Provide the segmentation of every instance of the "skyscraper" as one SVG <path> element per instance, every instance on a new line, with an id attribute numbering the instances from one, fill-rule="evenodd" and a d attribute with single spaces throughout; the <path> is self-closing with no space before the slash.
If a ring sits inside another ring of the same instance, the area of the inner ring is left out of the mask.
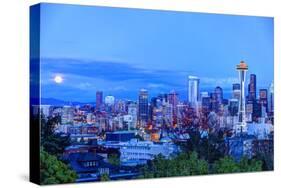
<path id="1" fill-rule="evenodd" d="M 149 114 L 148 101 L 148 91 L 144 89 L 141 89 L 139 93 L 138 106 L 138 120 L 141 122 L 147 123 Z"/>
<path id="2" fill-rule="evenodd" d="M 252 119 L 254 122 L 258 122 L 258 120 L 261 116 L 261 110 L 262 112 L 261 105 L 257 100 L 253 102 L 253 108 Z"/>
<path id="3" fill-rule="evenodd" d="M 268 111 L 268 94 L 267 89 L 260 89 L 259 92 L 259 102 L 263 108 L 264 107 L 266 110 L 267 113 Z"/>
<path id="4" fill-rule="evenodd" d="M 272 113 L 273 111 L 274 113 L 274 84 L 273 81 L 270 85 L 269 90 L 268 89 L 269 94 L 267 95 L 269 95 L 268 98 L 268 111 Z"/>
<path id="5" fill-rule="evenodd" d="M 223 99 L 223 91 L 221 87 L 217 86 L 214 91 L 215 94 L 218 102 L 221 103 L 222 103 Z"/>
<path id="6" fill-rule="evenodd" d="M 115 97 L 111 95 L 109 95 L 105 97 L 105 104 L 108 106 L 113 106 L 115 103 Z"/>
<path id="7" fill-rule="evenodd" d="M 198 104 L 199 96 L 199 81 L 200 81 L 198 77 L 193 76 L 189 76 L 188 79 L 188 101 L 192 107 L 197 108 Z"/>
<path id="8" fill-rule="evenodd" d="M 238 90 L 240 90 L 240 84 L 238 83 L 234 83 L 232 87 L 233 91 Z"/>
<path id="9" fill-rule="evenodd" d="M 205 110 L 210 110 L 211 108 L 211 100 L 210 96 L 205 96 L 201 98 L 202 109 L 203 108 Z"/>
<path id="10" fill-rule="evenodd" d="M 231 99 L 230 98 L 229 103 L 228 109 L 231 116 L 237 116 L 239 103 L 238 99 Z"/>
<path id="11" fill-rule="evenodd" d="M 234 83 L 232 89 L 233 94 L 233 98 L 238 99 L 239 101 L 240 97 L 240 84 L 238 83 Z"/>
<path id="12" fill-rule="evenodd" d="M 216 109 L 216 98 L 214 93 L 212 91 L 210 94 L 210 109 L 211 111 L 215 111 Z"/>
<path id="13" fill-rule="evenodd" d="M 64 124 L 71 124 L 73 123 L 74 113 L 75 110 L 74 109 L 72 106 L 63 106 L 61 119 L 61 123 Z"/>
<path id="14" fill-rule="evenodd" d="M 246 117 L 245 108 L 246 108 L 245 104 L 245 87 L 246 73 L 248 69 L 248 65 L 243 61 L 241 61 L 240 64 L 237 65 L 236 68 L 239 74 L 240 84 L 240 96 L 238 112 L 238 123 L 235 127 L 235 132 L 238 133 L 245 132 L 247 127 L 246 121 Z"/>
<path id="15" fill-rule="evenodd" d="M 209 97 L 209 93 L 205 91 L 204 91 L 200 93 L 200 100 L 201 102 L 204 97 Z"/>
<path id="16" fill-rule="evenodd" d="M 211 102 L 210 97 L 208 92 L 201 92 L 200 94 L 200 98 L 201 106 L 205 111 L 210 109 L 210 100 Z"/>
<path id="17" fill-rule="evenodd" d="M 256 75 L 254 74 L 250 74 L 250 81 L 248 87 L 248 100 L 252 101 L 256 100 Z"/>
<path id="18" fill-rule="evenodd" d="M 215 107 L 214 105 L 215 109 L 213 109 L 217 112 L 219 111 L 221 104 L 222 106 L 223 98 L 223 91 L 221 87 L 217 86 L 214 90 L 214 93 L 213 94 L 215 99 L 214 103 L 215 101 Z"/>
<path id="19" fill-rule="evenodd" d="M 149 111 L 149 120 L 153 122 L 151 123 L 154 123 L 156 119 L 155 112 L 156 107 L 157 109 L 157 101 L 158 97 L 152 97 L 150 102 Z"/>
<path id="20" fill-rule="evenodd" d="M 175 119 L 177 115 L 177 111 L 178 99 L 178 95 L 174 90 L 170 92 L 168 96 L 168 100 L 169 104 L 173 105 L 172 106 L 172 110 L 173 118 Z"/>
<path id="21" fill-rule="evenodd" d="M 137 107 L 136 103 L 130 103 L 128 107 L 128 115 L 131 115 L 132 119 L 132 127 L 130 127 L 135 129 L 137 125 Z"/>
<path id="22" fill-rule="evenodd" d="M 96 94 L 96 108 L 97 110 L 101 110 L 101 108 L 103 101 L 103 92 L 101 91 L 97 91 Z"/>

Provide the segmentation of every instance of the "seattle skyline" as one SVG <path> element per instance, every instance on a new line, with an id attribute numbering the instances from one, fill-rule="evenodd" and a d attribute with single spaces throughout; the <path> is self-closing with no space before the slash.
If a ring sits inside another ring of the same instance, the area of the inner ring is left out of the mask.
<path id="1" fill-rule="evenodd" d="M 248 74 L 257 74 L 257 88 L 268 88 L 273 79 L 273 19 L 264 17 L 219 15 L 215 14 L 187 13 L 183 12 L 142 10 L 136 12 L 132 9 L 117 9 L 102 7 L 83 8 L 70 5 L 64 6 L 48 4 L 44 4 L 42 11 L 43 16 L 41 22 L 42 31 L 41 40 L 41 85 L 42 98 L 54 98 L 64 100 L 87 102 L 94 101 L 96 90 L 102 90 L 107 95 L 113 95 L 117 98 L 137 100 L 138 90 L 145 87 L 153 96 L 159 93 L 166 93 L 172 90 L 177 91 L 182 99 L 186 99 L 187 85 L 187 78 L 190 74 L 200 77 L 200 91 L 211 91 L 217 86 L 221 86 L 226 95 L 230 93 L 232 84 L 238 82 L 238 73 L 232 69 L 240 60 L 245 60 L 250 68 Z M 64 80 L 59 84 L 53 81 L 56 75 L 60 75 Z M 248 83 L 249 77 L 247 77 L 246 84 Z M 111 20 L 111 24 L 106 23 Z M 109 34 L 113 32 L 117 35 Z"/>
<path id="2" fill-rule="evenodd" d="M 269 171 L 274 170 L 274 129 L 275 123 L 274 82 L 273 17 L 241 16 L 201 13 L 102 7 L 41 3 L 31 7 L 30 102 L 30 127 L 36 128 L 30 135 L 31 141 L 36 140 L 38 144 L 30 145 L 37 148 L 38 166 L 40 170 L 39 184 L 73 183 L 184 176 Z"/>

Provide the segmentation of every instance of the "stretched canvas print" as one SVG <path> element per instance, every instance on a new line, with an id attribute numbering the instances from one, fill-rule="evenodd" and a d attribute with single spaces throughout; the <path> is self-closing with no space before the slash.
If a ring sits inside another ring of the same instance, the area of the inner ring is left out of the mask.
<path id="1" fill-rule="evenodd" d="M 273 142 L 274 138 L 273 33 L 273 18 L 267 17 L 231 15 L 152 10 L 56 4 L 41 3 L 30 7 L 30 181 L 40 184 L 50 184 L 125 180 L 167 177 L 265 171 L 271 171 L 274 167 Z"/>

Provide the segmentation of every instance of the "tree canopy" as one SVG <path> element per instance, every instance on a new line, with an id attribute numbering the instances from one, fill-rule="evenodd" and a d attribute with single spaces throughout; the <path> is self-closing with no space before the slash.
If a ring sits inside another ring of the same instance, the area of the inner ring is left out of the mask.
<path id="1" fill-rule="evenodd" d="M 100 181 L 109 181 L 110 179 L 109 175 L 107 174 L 102 174 L 100 178 Z"/>
<path id="2" fill-rule="evenodd" d="M 45 151 L 49 153 L 50 154 L 55 155 L 58 157 L 60 157 L 66 147 L 70 145 L 70 139 L 68 135 L 64 135 L 56 133 L 55 132 L 55 127 L 59 122 L 59 117 L 57 116 L 55 117 L 50 117 L 47 119 L 43 117 L 41 119 L 41 146 L 43 146 Z"/>
<path id="3" fill-rule="evenodd" d="M 262 171 L 262 161 L 253 159 L 242 158 L 238 163 L 231 157 L 227 156 L 219 159 L 212 164 L 203 159 L 200 159 L 196 152 L 191 152 L 189 153 L 181 153 L 176 157 L 172 159 L 165 159 L 162 155 L 157 156 L 154 160 L 147 162 L 149 163 L 142 168 L 142 174 L 139 178 L 154 178 L 161 177 L 182 176 L 199 175 L 219 173 L 226 173 L 245 172 Z"/>
<path id="4" fill-rule="evenodd" d="M 179 155 L 173 159 L 166 159 L 161 155 L 157 156 L 154 160 L 150 161 L 143 169 L 143 177 L 146 178 L 160 177 L 181 176 L 205 174 L 209 173 L 208 172 L 208 163 L 204 160 L 202 160 L 198 159 L 198 156 L 196 152 L 194 152 L 187 154 L 188 153 L 183 153 Z"/>
<path id="5" fill-rule="evenodd" d="M 117 154 L 109 154 L 108 157 L 108 162 L 113 165 L 119 166 L 120 164 L 120 156 Z"/>
<path id="6" fill-rule="evenodd" d="M 49 184 L 68 183 L 74 183 L 77 177 L 76 173 L 67 166 L 67 165 L 60 161 L 54 156 L 49 154 L 41 148 L 40 155 L 40 180 L 41 184 Z"/>
<path id="7" fill-rule="evenodd" d="M 227 173 L 244 172 L 248 172 L 261 171 L 262 169 L 262 161 L 254 159 L 249 159 L 245 157 L 240 160 L 239 162 L 235 162 L 234 159 L 228 156 L 225 157 L 220 159 L 214 163 L 213 169 L 213 173 Z"/>

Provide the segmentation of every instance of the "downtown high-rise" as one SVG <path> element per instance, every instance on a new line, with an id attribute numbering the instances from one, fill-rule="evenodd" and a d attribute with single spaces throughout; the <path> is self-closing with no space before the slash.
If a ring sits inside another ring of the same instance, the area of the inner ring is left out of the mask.
<path id="1" fill-rule="evenodd" d="M 250 81 L 248 87 L 248 100 L 251 101 L 255 101 L 256 99 L 256 87 L 257 89 L 256 84 L 256 75 L 254 74 L 250 74 Z"/>
<path id="2" fill-rule="evenodd" d="M 172 106 L 172 111 L 173 119 L 176 120 L 177 113 L 178 97 L 178 92 L 177 94 L 174 90 L 170 92 L 168 96 L 168 100 L 169 104 L 173 105 Z"/>
<path id="3" fill-rule="evenodd" d="M 96 108 L 97 110 L 101 110 L 101 108 L 103 101 L 103 92 L 101 91 L 97 91 L 96 94 Z"/>
<path id="4" fill-rule="evenodd" d="M 260 89 L 259 92 L 259 102 L 262 108 L 264 108 L 267 113 L 268 111 L 268 93 L 267 89 Z"/>
<path id="5" fill-rule="evenodd" d="M 212 104 L 213 109 L 211 110 L 214 110 L 216 112 L 220 111 L 220 108 L 223 102 L 223 91 L 221 87 L 217 86 L 214 90 L 214 92 L 212 96 L 213 100 L 212 99 L 213 105 Z"/>
<path id="6" fill-rule="evenodd" d="M 195 108 L 199 107 L 198 106 L 199 94 L 199 85 L 200 79 L 198 77 L 194 76 L 189 76 L 188 79 L 188 101 L 191 106 Z"/>
<path id="7" fill-rule="evenodd" d="M 138 121 L 142 123 L 147 123 L 148 121 L 149 114 L 148 99 L 148 91 L 144 89 L 142 89 L 139 91 L 138 104 Z"/>
<path id="8" fill-rule="evenodd" d="M 272 113 L 274 112 L 274 85 L 273 81 L 270 85 L 269 89 L 268 90 L 268 111 Z"/>

